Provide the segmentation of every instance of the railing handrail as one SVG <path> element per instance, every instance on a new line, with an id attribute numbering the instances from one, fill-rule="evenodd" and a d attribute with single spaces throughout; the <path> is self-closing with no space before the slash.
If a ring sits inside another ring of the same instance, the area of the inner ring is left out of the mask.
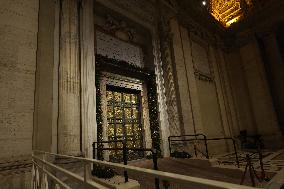
<path id="1" fill-rule="evenodd" d="M 154 170 L 158 170 L 158 163 L 157 150 L 153 148 L 128 148 L 126 144 L 127 141 L 134 141 L 132 140 L 122 139 L 124 140 L 119 140 L 101 141 L 93 142 L 93 157 L 95 160 L 96 156 L 96 151 L 100 150 L 101 152 L 107 150 L 112 150 L 117 151 L 121 150 L 123 154 L 123 159 L 124 165 L 127 165 L 128 163 L 128 152 L 131 151 L 129 150 L 134 151 L 151 152 L 153 157 L 153 166 Z M 98 144 L 111 143 L 113 142 L 122 142 L 123 146 L 123 148 L 111 148 L 99 147 Z M 128 175 L 127 171 L 124 171 L 125 182 L 128 182 Z M 155 179 L 155 184 L 157 189 L 159 188 L 159 180 L 157 179 Z M 97 143 L 97 148 L 96 146 Z"/>
<path id="2" fill-rule="evenodd" d="M 198 136 L 202 136 L 204 140 L 206 153 L 205 155 L 207 159 L 209 159 L 209 155 L 207 143 L 207 137 L 206 135 L 201 133 L 197 133 L 197 134 L 180 135 L 173 135 L 168 137 L 169 149 L 170 155 L 171 153 L 171 141 L 186 141 L 189 139 L 173 140 L 171 138 L 189 137 L 195 137 L 196 140 Z M 195 154 L 197 157 L 197 150 L 195 145 L 194 148 Z M 204 155 L 203 152 L 202 155 Z"/>
<path id="3" fill-rule="evenodd" d="M 171 141 L 199 141 L 197 140 L 206 142 L 205 143 L 205 146 L 207 159 L 209 159 L 209 155 L 207 141 L 225 140 L 232 140 L 236 161 L 238 168 L 240 167 L 239 159 L 238 157 L 236 145 L 236 140 L 234 138 L 230 137 L 223 137 L 207 138 L 207 136 L 203 134 L 196 134 L 194 135 L 187 135 L 171 136 L 168 137 L 169 147 L 170 153 L 171 151 Z M 199 138 L 185 139 L 176 140 L 172 140 L 170 139 L 174 137 L 176 138 L 181 137 L 185 137 L 187 136 L 203 136 L 203 138 Z M 195 152 L 196 154 L 196 150 L 195 148 Z"/>
<path id="4" fill-rule="evenodd" d="M 177 182 L 188 183 L 196 183 L 198 184 L 210 186 L 217 187 L 224 189 L 258 189 L 252 187 L 234 184 L 225 182 L 207 179 L 189 176 L 172 173 L 153 170 L 137 167 L 126 165 L 115 163 L 86 158 L 79 157 L 75 157 L 67 155 L 58 154 L 47 152 L 35 150 L 33 151 L 36 153 L 48 155 L 51 155 L 64 158 L 68 158 L 78 160 L 87 163 L 93 163 L 102 165 L 114 168 L 117 168 L 126 170 L 130 172 L 133 172 L 141 174 L 141 173 L 145 174 L 149 176 L 156 177 L 161 179 L 166 180 Z M 32 156 L 35 157 L 35 155 Z"/>
<path id="5" fill-rule="evenodd" d="M 59 172 L 72 179 L 79 183 L 80 183 L 86 187 L 96 189 L 108 189 L 108 187 L 106 187 L 89 179 L 89 175 L 91 174 L 91 162 L 88 162 L 82 159 L 79 161 L 84 162 L 84 177 L 81 176 L 56 165 L 50 162 L 46 161 L 46 155 L 51 155 L 60 157 L 64 157 L 58 154 L 57 154 L 34 150 L 32 156 L 32 161 L 37 168 L 40 169 L 46 174 L 54 181 L 61 186 L 66 189 L 70 189 L 71 188 L 61 181 L 54 175 L 51 172 L 47 171 L 46 167 L 47 167 L 51 170 Z M 39 156 L 34 155 L 34 153 L 38 153 L 43 155 L 43 158 L 37 157 Z M 76 160 L 80 160 L 75 157 L 71 156 L 65 156 L 65 158 L 78 159 Z M 38 163 L 39 161 L 41 164 L 40 166 Z"/>
<path id="6" fill-rule="evenodd" d="M 46 169 L 42 167 L 33 160 L 32 159 L 32 163 L 37 167 L 44 172 L 51 178 L 52 178 L 55 183 L 66 189 L 71 189 L 71 188 L 60 180 L 47 170 Z"/>

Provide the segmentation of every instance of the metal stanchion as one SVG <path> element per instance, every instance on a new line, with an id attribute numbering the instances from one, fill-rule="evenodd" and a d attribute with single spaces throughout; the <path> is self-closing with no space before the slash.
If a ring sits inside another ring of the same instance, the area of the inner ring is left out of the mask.
<path id="1" fill-rule="evenodd" d="M 254 172 L 254 171 L 251 161 L 249 154 L 247 154 L 246 157 L 246 162 L 247 162 L 244 173 L 242 177 L 240 185 L 241 183 L 241 186 L 244 182 L 247 170 L 249 169 L 249 171 L 251 182 L 253 187 L 255 187 Z"/>
<path id="2" fill-rule="evenodd" d="M 157 150 L 156 149 L 152 149 L 153 161 L 154 170 L 158 170 L 158 163 Z M 157 189 L 161 188 L 159 186 L 159 179 L 157 178 L 155 178 L 155 185 L 156 189 Z"/>
<path id="3" fill-rule="evenodd" d="M 234 139 L 232 139 L 233 143 L 234 150 L 237 164 L 238 168 L 240 168 L 239 159 L 238 160 L 238 155 L 236 147 L 236 143 Z"/>
<path id="4" fill-rule="evenodd" d="M 204 134 L 204 139 L 206 152 L 206 158 L 209 159 L 208 145 L 207 142 L 207 138 Z"/>
<path id="5" fill-rule="evenodd" d="M 124 165 L 127 165 L 127 158 L 128 160 L 127 155 L 126 140 L 123 140 L 123 159 Z M 124 171 L 125 182 L 128 182 L 128 175 L 127 171 Z"/>
<path id="6" fill-rule="evenodd" d="M 168 141 L 169 147 L 170 157 L 171 155 L 171 142 L 170 137 L 168 137 Z"/>

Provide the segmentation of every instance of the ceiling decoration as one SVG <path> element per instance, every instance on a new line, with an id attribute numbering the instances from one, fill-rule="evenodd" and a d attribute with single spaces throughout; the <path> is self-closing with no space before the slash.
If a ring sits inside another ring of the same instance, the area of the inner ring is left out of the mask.
<path id="1" fill-rule="evenodd" d="M 225 27 L 230 27 L 232 24 L 237 22 L 241 20 L 245 15 L 252 7 L 252 0 L 210 0 L 209 7 L 209 11 L 214 18 L 218 21 Z"/>

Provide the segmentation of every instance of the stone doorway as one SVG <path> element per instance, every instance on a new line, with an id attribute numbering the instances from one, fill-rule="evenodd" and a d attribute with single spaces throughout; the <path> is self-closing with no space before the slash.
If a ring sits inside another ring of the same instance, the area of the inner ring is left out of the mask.
<path id="1" fill-rule="evenodd" d="M 107 136 L 109 141 L 113 141 L 115 142 L 109 143 L 109 147 L 114 149 L 119 148 L 121 149 L 123 146 L 122 142 L 117 141 L 125 139 L 127 148 L 143 148 L 143 131 L 142 122 L 141 91 L 137 90 L 129 89 L 121 87 L 107 86 L 106 90 L 107 112 Z M 110 150 L 109 155 L 109 159 L 114 162 L 121 162 L 123 159 L 122 150 Z M 144 152 L 129 150 L 128 156 L 128 160 L 133 160 L 140 159 L 144 157 Z"/>

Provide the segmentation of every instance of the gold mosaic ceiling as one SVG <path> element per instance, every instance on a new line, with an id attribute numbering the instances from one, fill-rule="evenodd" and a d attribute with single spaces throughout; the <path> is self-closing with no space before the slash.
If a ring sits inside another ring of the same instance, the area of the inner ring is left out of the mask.
<path id="1" fill-rule="evenodd" d="M 223 25 L 223 26 L 228 27 L 232 24 L 237 22 L 243 18 L 246 11 L 252 7 L 252 0 L 210 0 L 209 9 L 210 12 L 213 17 Z"/>

